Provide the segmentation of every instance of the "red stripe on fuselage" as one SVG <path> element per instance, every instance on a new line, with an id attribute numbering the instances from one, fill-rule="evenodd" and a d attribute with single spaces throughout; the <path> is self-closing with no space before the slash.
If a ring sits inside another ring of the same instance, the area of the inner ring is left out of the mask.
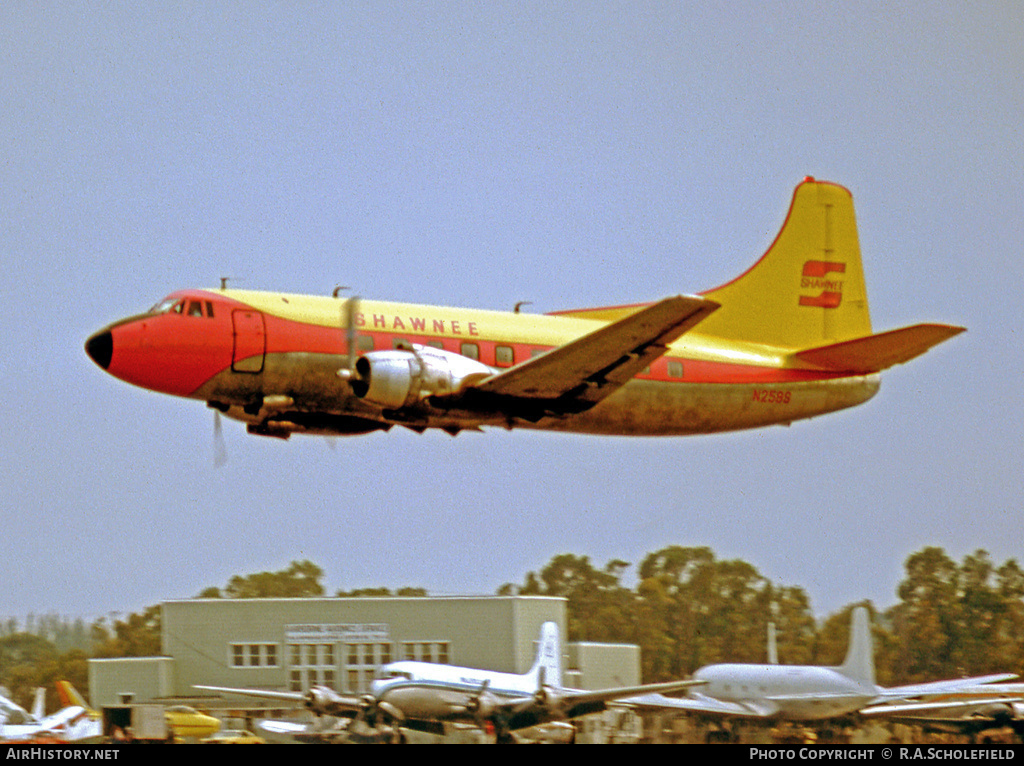
<path id="1" fill-rule="evenodd" d="M 169 297 L 186 301 L 186 310 L 181 313 L 149 314 L 115 323 L 109 327 L 113 337 L 113 354 L 108 371 L 117 377 L 145 388 L 181 396 L 190 396 L 215 376 L 231 368 L 233 346 L 232 309 L 259 310 L 245 303 L 212 291 L 188 290 L 174 293 Z M 797 382 L 842 378 L 844 374 L 712 361 L 663 357 L 652 364 L 650 370 L 637 375 L 638 379 L 675 383 L 698 384 L 758 384 Z M 346 330 L 340 326 L 331 327 L 292 320 L 261 311 L 265 319 L 266 354 L 308 353 L 346 355 Z M 440 341 L 446 350 L 464 354 L 464 343 L 476 344 L 481 362 L 496 367 L 496 346 L 508 346 L 513 349 L 515 365 L 529 359 L 532 352 L 551 347 L 473 338 L 376 331 L 361 326 L 358 335 L 372 337 L 374 350 L 392 349 L 395 339 L 424 344 L 430 341 Z M 202 301 L 204 316 L 188 316 L 187 307 L 190 300 Z M 682 376 L 669 374 L 669 361 L 682 363 Z M 207 303 L 212 304 L 213 317 L 206 315 Z"/>

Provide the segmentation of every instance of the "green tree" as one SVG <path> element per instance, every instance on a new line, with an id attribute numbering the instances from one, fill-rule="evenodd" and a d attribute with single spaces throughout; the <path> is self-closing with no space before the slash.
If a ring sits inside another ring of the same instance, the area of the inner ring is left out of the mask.
<path id="1" fill-rule="evenodd" d="M 223 591 L 215 587 L 206 588 L 201 592 L 200 597 L 207 598 L 267 598 L 312 597 L 324 595 L 324 589 L 320 581 L 324 574 L 320 567 L 307 560 L 291 562 L 287 569 L 275 572 L 262 572 L 244 576 L 234 575 L 229 581 Z"/>
<path id="2" fill-rule="evenodd" d="M 499 594 L 541 595 L 566 597 L 568 604 L 568 641 L 594 641 L 627 642 L 634 640 L 634 610 L 635 598 L 630 590 L 622 586 L 620 580 L 629 563 L 619 560 L 612 560 L 602 569 L 595 568 L 588 557 L 566 553 L 557 555 L 538 573 L 528 572 L 522 587 L 517 590 L 508 584 L 499 589 Z"/>
<path id="3" fill-rule="evenodd" d="M 102 618 L 93 624 L 93 636 L 97 643 L 93 653 L 96 658 L 153 656 L 161 654 L 161 606 L 155 605 L 146 608 L 142 613 L 131 613 L 125 620 L 116 620 L 110 629 Z"/>

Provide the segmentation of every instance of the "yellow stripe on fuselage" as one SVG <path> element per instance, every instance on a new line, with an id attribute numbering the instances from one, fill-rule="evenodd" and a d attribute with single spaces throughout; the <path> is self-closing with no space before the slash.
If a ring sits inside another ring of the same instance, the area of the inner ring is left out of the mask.
<path id="1" fill-rule="evenodd" d="M 414 336 L 557 347 L 605 326 L 608 321 L 570 316 L 529 314 L 417 304 L 374 301 L 359 299 L 358 310 L 364 322 L 356 330 Z M 336 329 L 344 328 L 345 300 L 332 297 L 239 290 L 209 290 L 263 312 L 287 320 Z M 786 367 L 789 350 L 762 344 L 712 337 L 693 330 L 670 346 L 667 357 L 767 367 Z"/>

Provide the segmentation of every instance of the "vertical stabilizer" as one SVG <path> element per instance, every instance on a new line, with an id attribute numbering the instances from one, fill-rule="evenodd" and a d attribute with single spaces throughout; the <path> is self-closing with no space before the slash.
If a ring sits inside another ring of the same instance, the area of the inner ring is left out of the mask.
<path id="1" fill-rule="evenodd" d="M 875 671 L 873 655 L 873 643 L 871 633 L 870 617 L 868 611 L 865 607 L 856 607 L 851 613 L 851 620 L 850 637 L 848 651 L 845 661 L 837 670 L 846 676 L 854 680 L 875 687 Z"/>
<path id="2" fill-rule="evenodd" d="M 852 196 L 846 188 L 809 177 L 796 187 L 788 215 L 776 239 L 762 258 L 737 279 L 701 295 L 722 304 L 720 308 L 701 322 L 699 332 L 731 339 L 761 343 L 795 349 L 823 345 L 872 334 Z"/>
<path id="3" fill-rule="evenodd" d="M 550 620 L 541 626 L 540 634 L 535 661 L 528 674 L 533 678 L 538 679 L 540 684 L 555 687 L 562 687 L 561 652 L 558 625 Z"/>
<path id="4" fill-rule="evenodd" d="M 89 706 L 87 702 L 72 684 L 64 679 L 56 682 L 57 691 L 63 707 L 79 706 L 88 710 Z"/>
<path id="5" fill-rule="evenodd" d="M 40 720 L 45 717 L 45 697 L 46 689 L 43 687 L 37 687 L 35 690 L 32 712 L 33 717 L 37 720 Z"/>

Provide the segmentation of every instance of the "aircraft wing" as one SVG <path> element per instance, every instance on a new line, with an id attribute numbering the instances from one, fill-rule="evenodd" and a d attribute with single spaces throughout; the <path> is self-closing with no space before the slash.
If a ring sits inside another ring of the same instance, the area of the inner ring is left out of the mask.
<path id="1" fill-rule="evenodd" d="M 1006 705 L 1019 702 L 1019 698 L 1003 697 L 993 699 L 985 698 L 950 700 L 936 700 L 925 702 L 895 703 L 873 705 L 858 711 L 860 715 L 868 717 L 887 717 L 885 718 L 915 716 L 921 718 L 926 718 L 928 713 L 938 714 L 955 714 L 958 710 L 966 713 L 982 707 L 988 707 L 994 705 Z"/>
<path id="2" fill-rule="evenodd" d="M 660 301 L 544 354 L 484 380 L 464 393 L 468 396 L 498 397 L 551 403 L 550 410 L 566 412 L 583 411 L 609 395 L 662 355 L 670 344 L 718 308 L 720 304 L 698 296 L 675 296 Z"/>
<path id="3" fill-rule="evenodd" d="M 317 715 L 330 715 L 340 717 L 353 717 L 366 706 L 364 700 L 358 697 L 343 696 L 326 687 L 315 686 L 307 693 L 285 691 L 252 689 L 201 685 L 194 685 L 193 688 L 197 689 L 257 698 L 279 700 L 300 703 Z"/>
<path id="4" fill-rule="evenodd" d="M 581 690 L 541 688 L 537 694 L 502 703 L 500 707 L 507 718 L 510 729 L 522 729 L 555 720 L 568 719 L 604 710 L 609 702 L 644 694 L 657 694 L 677 692 L 706 682 L 698 680 L 681 681 L 589 691 Z"/>
<path id="5" fill-rule="evenodd" d="M 736 702 L 720 700 L 693 692 L 690 696 L 680 698 L 668 697 L 661 694 L 650 694 L 622 699 L 618 702 L 629 707 L 647 710 L 674 710 L 687 713 L 722 717 L 767 718 L 778 712 L 778 706 L 769 700 Z"/>
<path id="6" fill-rule="evenodd" d="M 985 689 L 986 685 L 1012 680 L 1018 676 L 1012 674 L 994 674 L 990 675 L 922 683 L 881 689 L 877 702 L 888 700 L 894 701 L 911 699 L 919 697 L 932 697 L 955 694 L 977 696 L 990 696 L 994 693 L 999 693 L 998 689 Z"/>

